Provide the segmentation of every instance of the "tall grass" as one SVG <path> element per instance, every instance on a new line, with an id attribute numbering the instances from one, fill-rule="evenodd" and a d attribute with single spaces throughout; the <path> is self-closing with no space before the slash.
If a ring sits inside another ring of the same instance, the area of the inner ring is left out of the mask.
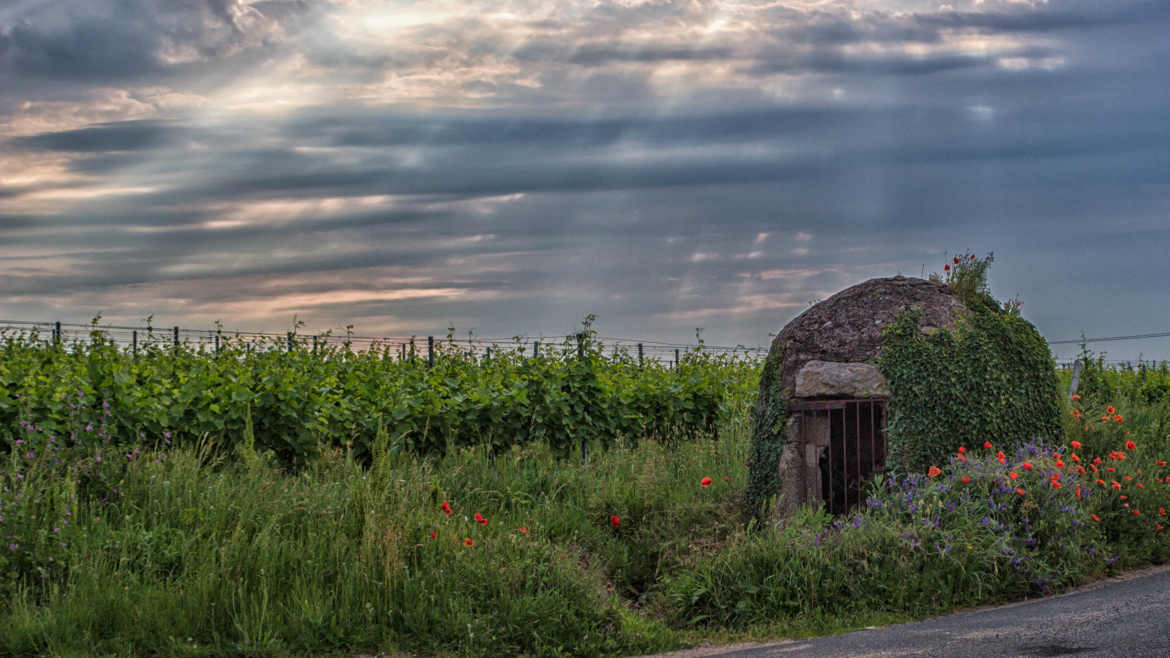
<path id="1" fill-rule="evenodd" d="M 616 443 L 609 451 L 590 451 L 588 461 L 564 458 L 540 442 L 493 451 L 486 446 L 454 448 L 441 456 L 421 457 L 397 450 L 383 432 L 360 459 L 340 448 L 327 448 L 298 471 L 287 471 L 271 452 L 257 453 L 249 421 L 231 449 L 209 441 L 173 450 L 164 434 L 137 447 L 115 446 L 98 426 L 69 437 L 50 436 L 29 419 L 9 442 L 0 485 L 0 655 L 349 655 L 378 652 L 430 655 L 626 655 L 673 649 L 703 640 L 783 634 L 819 634 L 1051 592 L 1124 568 L 1170 559 L 1170 533 L 1162 531 L 1170 503 L 1170 431 L 1164 423 L 1168 401 L 1121 377 L 1108 389 L 1090 387 L 1066 409 L 1067 435 L 1061 445 L 970 446 L 930 473 L 874 484 L 865 506 L 842 518 L 807 509 L 784 525 L 748 524 L 743 505 L 748 449 L 745 414 L 722 430 L 718 441 Z M 1124 421 L 1102 419 L 1109 405 Z"/>
<path id="2" fill-rule="evenodd" d="M 338 450 L 326 454 L 295 476 L 244 447 L 242 460 L 222 461 L 212 446 L 122 460 L 114 498 L 71 501 L 69 544 L 56 550 L 55 569 L 44 576 L 34 568 L 10 585 L 0 628 L 0 649 L 13 654 L 248 655 L 373 650 L 470 655 L 639 653 L 678 645 L 680 635 L 661 621 L 638 613 L 658 580 L 701 551 L 712 550 L 741 525 L 736 497 L 742 488 L 746 441 L 741 436 L 728 441 L 682 444 L 668 451 L 653 442 L 597 454 L 587 462 L 556 459 L 546 447 L 528 445 L 491 458 L 484 449 L 467 448 L 439 459 L 417 459 L 378 451 L 368 469 Z M 24 526 L 30 536 L 56 523 L 69 496 L 60 496 L 61 478 L 25 472 L 22 499 L 41 498 L 53 510 Z M 703 488 L 699 480 L 709 476 L 715 483 Z"/>

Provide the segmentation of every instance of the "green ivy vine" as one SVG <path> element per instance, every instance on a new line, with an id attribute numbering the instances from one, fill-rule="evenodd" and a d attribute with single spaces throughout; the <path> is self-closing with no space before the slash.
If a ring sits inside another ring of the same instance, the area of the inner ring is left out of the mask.
<path id="1" fill-rule="evenodd" d="M 954 331 L 943 329 L 925 335 L 919 328 L 920 312 L 909 308 L 884 329 L 879 367 L 892 392 L 887 404 L 887 468 L 896 473 L 921 472 L 933 464 L 941 464 L 961 446 L 980 446 L 987 440 L 1003 450 L 1032 438 L 1055 440 L 1061 432 L 1059 392 L 1055 366 L 1046 343 L 1032 324 L 1012 312 L 1002 310 L 988 295 L 984 303 L 970 306 Z"/>
<path id="2" fill-rule="evenodd" d="M 773 498 L 779 491 L 779 464 L 785 441 L 788 412 L 788 401 L 781 391 L 781 366 L 779 353 L 769 353 L 763 368 L 760 387 L 756 402 L 751 411 L 752 442 L 749 463 L 749 474 L 746 501 L 750 515 L 757 520 L 763 519 Z"/>

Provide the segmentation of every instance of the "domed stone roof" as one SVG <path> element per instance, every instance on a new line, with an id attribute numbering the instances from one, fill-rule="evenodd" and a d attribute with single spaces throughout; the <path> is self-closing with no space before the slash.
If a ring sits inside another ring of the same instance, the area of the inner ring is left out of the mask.
<path id="1" fill-rule="evenodd" d="M 876 360 L 881 346 L 881 336 L 885 325 L 891 322 L 906 308 L 916 307 L 922 314 L 920 325 L 925 332 L 941 327 L 953 328 L 955 320 L 966 308 L 961 300 L 944 285 L 921 279 L 897 276 L 872 279 L 843 290 L 809 308 L 786 325 L 772 342 L 768 362 L 780 363 L 781 391 L 787 399 L 796 396 L 797 373 L 810 361 L 841 363 L 861 363 Z"/>

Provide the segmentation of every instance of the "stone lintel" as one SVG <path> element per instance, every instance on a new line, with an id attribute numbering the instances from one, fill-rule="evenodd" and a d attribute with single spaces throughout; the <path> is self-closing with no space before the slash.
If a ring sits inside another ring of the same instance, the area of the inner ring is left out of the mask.
<path id="1" fill-rule="evenodd" d="M 834 397 L 839 398 L 858 398 L 889 397 L 889 390 L 884 378 L 875 365 L 864 363 L 848 363 L 813 360 L 808 362 L 797 372 L 795 384 L 794 398 Z"/>

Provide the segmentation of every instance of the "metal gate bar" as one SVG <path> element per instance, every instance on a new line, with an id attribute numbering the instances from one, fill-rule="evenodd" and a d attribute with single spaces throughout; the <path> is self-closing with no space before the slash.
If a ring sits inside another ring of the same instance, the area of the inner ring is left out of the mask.
<path id="1" fill-rule="evenodd" d="M 820 499 L 833 514 L 841 514 L 863 503 L 865 482 L 876 474 L 884 472 L 886 455 L 884 399 L 880 398 L 863 399 L 795 400 L 790 402 L 789 409 L 800 418 L 799 442 L 805 462 L 803 472 L 806 502 L 813 503 Z M 867 432 L 870 461 L 868 473 L 863 465 L 864 458 L 862 432 Z M 834 472 L 836 465 L 841 467 L 840 492 Z M 850 443 L 853 447 L 854 469 L 849 469 Z M 863 427 L 862 418 L 868 410 L 869 425 Z M 817 446 L 823 448 L 825 464 L 815 456 L 821 453 Z M 835 438 L 840 440 L 839 448 L 834 446 Z M 849 425 L 850 415 L 854 422 Z"/>

